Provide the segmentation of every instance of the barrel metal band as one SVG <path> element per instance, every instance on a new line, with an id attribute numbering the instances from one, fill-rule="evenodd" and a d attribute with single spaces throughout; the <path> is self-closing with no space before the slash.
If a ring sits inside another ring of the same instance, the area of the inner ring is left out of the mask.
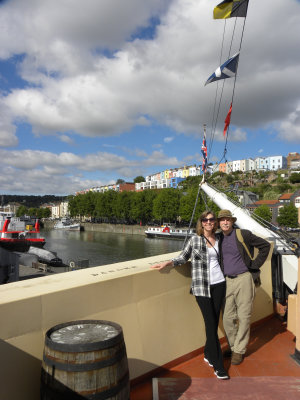
<path id="1" fill-rule="evenodd" d="M 125 346 L 117 352 L 114 357 L 104 360 L 92 363 L 79 364 L 61 363 L 49 358 L 44 354 L 43 356 L 43 360 L 47 366 L 58 369 L 59 370 L 73 372 L 91 371 L 107 367 L 113 365 L 118 362 L 123 358 L 126 357 L 126 351 Z"/>
<path id="2" fill-rule="evenodd" d="M 129 373 L 127 372 L 122 378 L 119 382 L 118 384 L 111 388 L 101 392 L 91 395 L 87 395 L 86 398 L 90 400 L 106 400 L 111 398 L 112 397 L 117 395 L 120 391 L 126 387 L 126 385 L 129 385 Z M 129 392 L 128 395 L 129 397 Z"/>
<path id="3" fill-rule="evenodd" d="M 105 400 L 109 399 L 114 396 L 115 396 L 128 385 L 128 400 L 129 400 L 129 391 L 130 393 L 129 384 L 129 375 L 128 370 L 125 375 L 121 378 L 117 385 L 116 385 L 111 388 L 104 391 L 92 394 L 88 394 L 83 398 L 90 400 Z M 66 387 L 62 390 L 52 386 L 44 381 L 42 381 L 41 389 L 41 393 L 46 396 L 53 396 L 48 398 L 63 399 L 68 399 L 71 392 L 75 399 L 76 393 Z M 80 394 L 76 395 L 81 398 Z"/>

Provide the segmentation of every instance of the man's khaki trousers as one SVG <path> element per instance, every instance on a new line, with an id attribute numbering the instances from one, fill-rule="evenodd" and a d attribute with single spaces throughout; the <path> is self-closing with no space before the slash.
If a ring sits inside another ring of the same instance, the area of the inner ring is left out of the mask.
<path id="1" fill-rule="evenodd" d="M 226 292 L 223 316 L 223 323 L 228 342 L 232 351 L 236 353 L 245 354 L 249 340 L 250 334 L 250 323 L 254 297 L 255 297 L 255 285 L 252 276 L 250 272 L 246 272 L 233 279 L 226 276 Z"/>

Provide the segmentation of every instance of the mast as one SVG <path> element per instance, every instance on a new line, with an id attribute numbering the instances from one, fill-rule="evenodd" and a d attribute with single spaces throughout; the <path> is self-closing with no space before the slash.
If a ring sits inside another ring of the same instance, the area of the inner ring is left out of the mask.
<path id="1" fill-rule="evenodd" d="M 224 193 L 220 192 L 208 184 L 209 183 L 204 182 L 201 186 L 202 190 L 206 193 L 215 204 L 222 209 L 226 209 L 230 210 L 237 219 L 236 225 L 242 229 L 246 229 L 250 230 L 257 235 L 266 238 L 273 240 L 281 237 L 275 233 L 261 225 L 251 217 L 249 212 L 233 202 Z"/>

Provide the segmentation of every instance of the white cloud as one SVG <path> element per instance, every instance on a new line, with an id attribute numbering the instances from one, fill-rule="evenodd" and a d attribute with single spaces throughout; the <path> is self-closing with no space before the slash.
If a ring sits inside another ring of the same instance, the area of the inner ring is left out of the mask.
<path id="1" fill-rule="evenodd" d="M 169 143 L 173 141 L 174 139 L 174 137 L 165 137 L 164 140 L 165 143 Z"/>
<path id="2" fill-rule="evenodd" d="M 281 139 L 292 142 L 297 138 L 299 137 L 300 139 L 300 105 L 295 111 L 291 113 L 287 116 L 286 120 L 282 121 L 279 128 L 279 135 Z"/>
<path id="3" fill-rule="evenodd" d="M 228 132 L 228 137 L 230 141 L 239 142 L 243 142 L 247 140 L 247 135 L 245 131 L 241 129 L 235 129 L 230 127 L 230 129 Z M 222 134 L 223 136 L 223 133 Z"/>
<path id="4" fill-rule="evenodd" d="M 63 142 L 69 144 L 74 144 L 74 142 L 72 138 L 66 135 L 63 134 L 59 136 L 59 139 Z"/>
<path id="5" fill-rule="evenodd" d="M 25 53 L 25 60 L 19 65 L 24 78 L 32 82 L 39 82 L 39 88 L 14 89 L 4 100 L 14 116 L 29 122 L 36 133 L 50 133 L 76 130 L 79 134 L 89 136 L 108 136 L 123 132 L 138 124 L 149 124 L 150 120 L 145 115 L 180 132 L 189 133 L 198 132 L 202 122 L 207 119 L 211 111 L 215 84 L 203 86 L 206 79 L 217 66 L 218 54 L 223 26 L 221 21 L 211 19 L 212 5 L 208 0 L 188 0 L 150 1 L 128 0 L 123 6 L 116 0 L 98 2 L 86 1 L 83 12 L 81 1 L 74 1 L 70 19 L 69 1 L 63 0 L 55 7 L 52 1 L 26 1 L 16 0 L 4 4 L 0 20 L 3 32 L 0 41 L 0 50 L 2 57 Z M 299 98 L 299 85 L 293 77 L 298 76 L 300 56 L 297 51 L 300 21 L 300 4 L 292 0 L 267 0 L 263 2 L 253 1 L 249 7 L 243 50 L 240 59 L 238 85 L 231 122 L 242 128 L 266 125 L 275 119 L 282 120 L 295 111 L 295 100 Z M 154 40 L 137 39 L 131 43 L 125 42 L 137 28 L 146 24 L 148 19 L 164 10 Z M 104 49 L 117 50 L 111 58 L 104 57 L 98 50 Z M 299 140 L 299 134 L 296 130 L 294 141 Z M 230 29 L 233 23 L 230 19 L 227 23 Z M 264 34 L 272 30 L 272 35 Z"/>
<path id="6" fill-rule="evenodd" d="M 123 157 L 110 153 L 101 152 L 88 154 L 84 156 L 79 156 L 72 153 L 63 153 L 55 154 L 50 152 L 31 150 L 19 150 L 11 151 L 0 149 L 0 156 L 2 163 L 2 173 L 0 176 L 0 186 L 2 191 L 6 193 L 19 193 L 44 194 L 48 193 L 55 194 L 69 194 L 88 187 L 104 185 L 111 181 L 108 174 L 113 172 L 117 175 L 126 177 L 131 181 L 135 176 L 144 175 L 148 167 L 167 166 L 177 166 L 182 162 L 175 157 L 168 157 L 162 152 L 154 151 L 151 155 L 144 154 L 144 159 L 133 160 L 129 160 Z M 96 175 L 106 176 L 106 178 L 97 180 L 88 178 L 89 174 Z"/>
<path id="7" fill-rule="evenodd" d="M 157 123 L 171 128 L 165 135 L 164 143 L 170 143 L 174 138 L 172 130 L 187 135 L 199 135 L 204 123 L 209 124 L 212 119 L 213 102 L 217 85 L 213 83 L 204 87 L 204 82 L 218 65 L 224 21 L 212 19 L 212 3 L 207 0 L 109 0 L 95 1 L 67 0 L 56 2 L 49 0 L 10 0 L 1 5 L 0 22 L 0 59 L 5 60 L 19 54 L 17 69 L 26 86 L 13 87 L 0 93 L 0 147 L 6 148 L 18 146 L 18 123 L 27 122 L 36 136 L 57 135 L 64 144 L 74 145 L 72 133 L 88 137 L 106 137 L 120 135 L 136 126 L 148 127 Z M 249 6 L 232 113 L 229 141 L 243 142 L 258 129 L 270 130 L 284 142 L 300 143 L 300 82 L 299 77 L 300 68 L 299 37 L 300 25 L 300 3 L 293 0 L 252 0 Z M 59 190 L 72 190 L 75 185 L 88 184 L 87 173 L 114 171 L 129 178 L 142 174 L 151 166 L 179 166 L 181 161 L 176 157 L 168 157 L 161 151 L 162 145 L 155 143 L 149 146 L 156 150 L 150 154 L 134 146 L 125 152 L 129 158 L 107 152 L 94 152 L 81 156 L 71 153 L 26 150 L 0 151 L 1 159 L 11 160 L 6 166 L 7 180 L 14 183 L 16 189 L 24 187 L 33 193 L 40 183 L 37 179 L 40 174 Z M 222 141 L 224 122 L 229 107 L 234 79 L 225 81 L 225 89 L 215 137 L 216 141 Z M 160 20 L 152 39 L 131 38 L 139 29 L 147 26 L 151 18 L 158 16 Z M 241 18 L 237 21 L 235 38 L 239 38 L 243 22 Z M 223 58 L 227 57 L 230 38 L 226 35 Z M 226 20 L 227 29 L 232 30 L 235 20 Z M 25 186 L 20 179 L 19 169 L 23 171 Z M 105 149 L 114 146 L 114 151 L 122 147 L 104 144 Z M 233 42 L 234 52 L 238 44 L 237 40 Z M 4 183 L 0 190 L 6 191 Z M 162 140 L 155 137 L 155 142 Z"/>
<path id="8" fill-rule="evenodd" d="M 12 130 L 10 126 L 8 128 L 4 126 L 1 126 L 2 124 L 0 123 L 0 147 L 12 147 L 17 145 L 18 144 L 18 140 L 14 132 L 12 132 Z"/>

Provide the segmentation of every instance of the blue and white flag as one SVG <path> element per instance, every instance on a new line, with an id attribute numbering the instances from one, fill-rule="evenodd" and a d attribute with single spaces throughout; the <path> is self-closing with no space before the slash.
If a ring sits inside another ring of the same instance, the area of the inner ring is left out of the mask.
<path id="1" fill-rule="evenodd" d="M 216 70 L 208 79 L 205 84 L 206 85 L 209 83 L 219 80 L 228 78 L 233 77 L 234 77 L 237 71 L 238 62 L 239 58 L 239 53 L 236 53 L 235 55 L 230 58 L 224 63 L 219 67 Z"/>

